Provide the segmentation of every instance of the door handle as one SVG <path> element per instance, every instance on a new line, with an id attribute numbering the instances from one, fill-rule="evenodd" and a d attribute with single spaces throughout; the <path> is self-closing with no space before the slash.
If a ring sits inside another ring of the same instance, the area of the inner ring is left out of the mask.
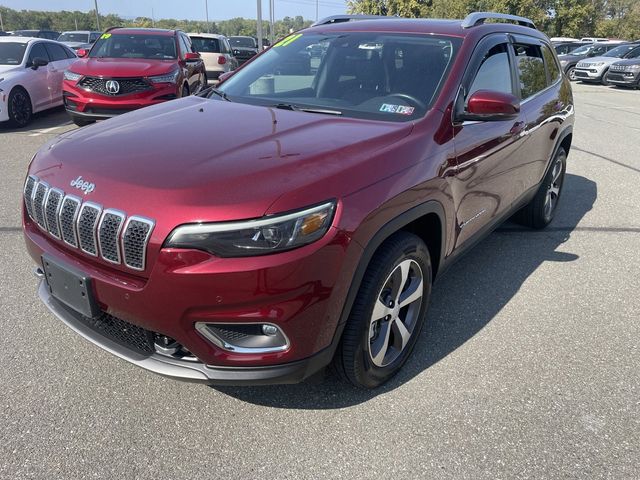
<path id="1" fill-rule="evenodd" d="M 523 135 L 524 129 L 525 131 L 525 122 L 523 121 L 519 121 L 515 123 L 514 124 L 510 130 L 510 134 L 513 135 Z"/>

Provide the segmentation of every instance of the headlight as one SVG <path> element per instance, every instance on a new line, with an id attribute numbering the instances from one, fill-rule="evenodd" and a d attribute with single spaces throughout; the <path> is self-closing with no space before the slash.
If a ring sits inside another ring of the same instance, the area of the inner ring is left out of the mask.
<path id="1" fill-rule="evenodd" d="M 636 71 L 640 70 L 640 64 L 636 65 L 628 65 L 626 66 L 626 70 L 631 71 Z"/>
<path id="2" fill-rule="evenodd" d="M 179 75 L 179 70 L 177 69 L 167 74 L 157 76 L 153 76 L 149 77 L 149 80 L 153 83 L 176 83 L 177 80 Z"/>
<path id="3" fill-rule="evenodd" d="M 74 81 L 78 81 L 83 75 L 73 72 L 69 70 L 65 70 L 63 75 L 65 80 Z"/>
<path id="4" fill-rule="evenodd" d="M 567 60 L 560 60 L 560 64 L 563 68 L 568 62 Z"/>
<path id="5" fill-rule="evenodd" d="M 293 249 L 313 242 L 323 237 L 331 225 L 335 208 L 335 202 L 331 201 L 318 206 L 291 213 L 254 220 L 236 222 L 193 224 L 184 225 L 176 228 L 169 236 L 164 245 L 165 248 L 184 248 L 204 250 L 221 257 L 242 257 L 269 254 Z"/>
<path id="6" fill-rule="evenodd" d="M 597 67 L 605 65 L 605 62 L 594 62 L 596 63 L 587 64 L 592 67 Z"/>

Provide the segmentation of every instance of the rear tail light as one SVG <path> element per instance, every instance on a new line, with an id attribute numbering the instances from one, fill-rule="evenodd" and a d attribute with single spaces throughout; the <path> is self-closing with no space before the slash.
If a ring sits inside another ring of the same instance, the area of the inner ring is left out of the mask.
<path id="1" fill-rule="evenodd" d="M 221 56 L 218 57 L 218 64 L 222 65 L 226 64 L 226 57 L 221 55 Z"/>

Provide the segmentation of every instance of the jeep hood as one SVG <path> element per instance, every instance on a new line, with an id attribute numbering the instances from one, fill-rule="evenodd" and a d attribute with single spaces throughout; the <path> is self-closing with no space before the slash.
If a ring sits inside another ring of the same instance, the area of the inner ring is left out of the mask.
<path id="1" fill-rule="evenodd" d="M 621 60 L 619 57 L 613 57 L 599 56 L 597 57 L 593 57 L 586 59 L 581 60 L 582 63 L 592 64 L 602 62 L 606 65 L 608 65 L 612 64 Z"/>
<path id="2" fill-rule="evenodd" d="M 71 68 L 75 72 L 83 75 L 98 76 L 125 77 L 142 77 L 165 74 L 175 69 L 177 60 L 173 59 L 163 60 L 139 59 L 115 58 L 84 58 L 75 62 Z"/>
<path id="3" fill-rule="evenodd" d="M 80 196 L 82 192 L 70 186 L 70 182 L 79 176 L 95 185 L 95 190 L 82 198 L 133 214 L 157 218 L 160 209 L 164 218 L 172 217 L 179 223 L 197 221 L 224 221 L 262 216 L 279 197 L 294 191 L 302 207 L 351 193 L 392 174 L 405 168 L 416 159 L 399 158 L 389 163 L 389 156 L 378 155 L 383 149 L 407 136 L 413 128 L 413 122 L 384 122 L 343 118 L 327 115 L 299 112 L 193 97 L 189 97 L 140 110 L 64 134 L 43 147 L 31 166 L 30 171 L 51 185 Z"/>

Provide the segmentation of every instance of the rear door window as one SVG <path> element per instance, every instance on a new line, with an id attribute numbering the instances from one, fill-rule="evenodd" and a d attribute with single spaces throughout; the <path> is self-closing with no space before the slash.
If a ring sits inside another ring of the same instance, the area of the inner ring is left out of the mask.
<path id="1" fill-rule="evenodd" d="M 541 47 L 537 45 L 522 43 L 518 43 L 513 45 L 515 53 L 516 65 L 520 83 L 521 99 L 524 100 L 533 96 L 547 87 L 547 77 Z"/>

